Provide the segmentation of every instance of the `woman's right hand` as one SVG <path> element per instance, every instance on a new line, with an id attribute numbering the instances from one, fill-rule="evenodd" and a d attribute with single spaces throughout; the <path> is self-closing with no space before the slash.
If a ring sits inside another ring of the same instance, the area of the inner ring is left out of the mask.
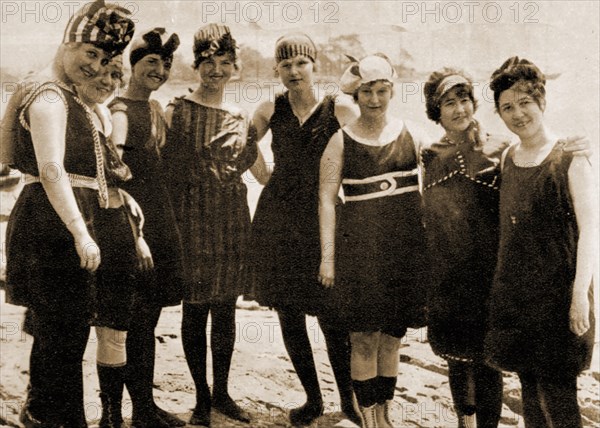
<path id="1" fill-rule="evenodd" d="M 138 236 L 136 240 L 136 251 L 138 262 L 138 269 L 142 271 L 148 271 L 154 269 L 154 264 L 149 246 L 143 237 Z"/>
<path id="2" fill-rule="evenodd" d="M 329 260 L 325 260 L 321 262 L 319 272 L 318 279 L 321 284 L 326 288 L 330 288 L 334 286 L 335 274 L 335 270 L 334 263 Z"/>
<path id="3" fill-rule="evenodd" d="M 89 234 L 87 234 L 75 240 L 76 251 L 80 259 L 80 266 L 90 272 L 95 272 L 98 268 L 101 262 L 100 249 L 96 243 Z"/>
<path id="4" fill-rule="evenodd" d="M 574 293 L 570 309 L 570 330 L 579 337 L 584 334 L 590 329 L 589 314 L 589 302 L 587 293 Z"/>

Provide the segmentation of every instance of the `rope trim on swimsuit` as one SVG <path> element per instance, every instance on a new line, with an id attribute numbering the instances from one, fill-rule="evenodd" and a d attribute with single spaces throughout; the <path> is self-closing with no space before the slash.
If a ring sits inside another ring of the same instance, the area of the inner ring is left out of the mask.
<path id="1" fill-rule="evenodd" d="M 491 183 L 488 183 L 476 177 L 469 175 L 466 171 L 466 169 L 464 157 L 460 151 L 457 151 L 457 157 L 459 164 L 459 169 L 453 171 L 441 178 L 432 183 L 431 183 L 424 187 L 424 191 L 425 190 L 429 189 L 449 179 L 458 174 L 464 176 L 470 180 L 487 187 L 497 190 L 499 189 L 499 186 L 496 184 L 498 180 L 498 175 L 495 175 Z"/>
<path id="2" fill-rule="evenodd" d="M 64 104 L 67 114 L 69 113 L 69 109 L 67 101 L 64 95 L 60 89 L 66 87 L 59 81 L 50 81 L 42 84 L 38 87 L 25 98 L 21 106 L 21 110 L 18 118 L 20 123 L 27 131 L 31 132 L 29 125 L 25 117 L 25 113 L 31 105 L 35 101 L 37 97 L 45 91 L 50 91 L 56 93 L 61 100 Z"/>
<path id="3" fill-rule="evenodd" d="M 108 208 L 109 204 L 108 187 L 105 175 L 104 162 L 104 156 L 103 149 L 98 130 L 97 130 L 92 117 L 92 110 L 75 95 L 74 99 L 84 110 L 92 130 L 92 134 L 94 142 L 94 150 L 96 161 L 96 171 L 97 175 L 96 179 L 98 183 L 98 197 L 101 208 Z"/>
<path id="4" fill-rule="evenodd" d="M 442 354 L 438 354 L 438 356 L 446 360 L 447 360 L 470 363 L 474 362 L 474 359 L 470 358 L 462 357 L 455 356 L 450 354 L 440 353 Z"/>
<path id="5" fill-rule="evenodd" d="M 96 161 L 96 170 L 97 176 L 96 178 L 99 202 L 102 207 L 108 208 L 108 188 L 105 176 L 104 165 L 104 157 L 103 150 L 99 135 L 93 121 L 91 109 L 84 103 L 80 100 L 78 96 L 74 95 L 74 99 L 84 110 L 88 121 L 91 127 L 94 144 L 94 150 Z M 30 95 L 24 103 L 23 108 L 19 116 L 19 120 L 22 126 L 31 133 L 29 125 L 25 119 L 24 113 L 39 95 L 45 90 L 51 90 L 57 93 L 65 105 L 66 111 L 68 117 L 69 112 L 67 100 L 62 92 L 58 88 L 65 89 L 71 91 L 69 87 L 62 82 L 58 81 L 51 81 L 43 84 Z"/>

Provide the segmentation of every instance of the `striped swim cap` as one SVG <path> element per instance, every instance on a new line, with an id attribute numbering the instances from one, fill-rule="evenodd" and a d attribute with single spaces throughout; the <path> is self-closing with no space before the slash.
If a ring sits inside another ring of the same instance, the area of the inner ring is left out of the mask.
<path id="1" fill-rule="evenodd" d="M 127 16 L 131 13 L 126 9 L 114 4 L 105 4 L 105 0 L 97 0 L 85 5 L 70 18 L 64 33 L 63 43 L 88 43 L 93 44 L 112 55 L 117 55 L 123 52 L 131 40 L 133 35 L 135 26 L 132 20 Z"/>
<path id="2" fill-rule="evenodd" d="M 275 57 L 277 64 L 283 60 L 292 58 L 298 55 L 303 55 L 309 57 L 314 62 L 316 61 L 317 51 L 315 44 L 309 36 L 303 33 L 292 33 L 281 37 L 277 40 L 275 50 Z"/>

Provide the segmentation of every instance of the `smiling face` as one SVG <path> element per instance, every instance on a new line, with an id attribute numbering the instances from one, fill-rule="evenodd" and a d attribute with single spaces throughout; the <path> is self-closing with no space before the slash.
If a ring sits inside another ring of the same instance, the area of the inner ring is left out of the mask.
<path id="1" fill-rule="evenodd" d="M 65 75 L 72 83 L 77 85 L 95 77 L 99 71 L 101 67 L 107 65 L 110 59 L 106 52 L 92 44 L 86 43 L 72 43 L 65 47 L 62 61 Z"/>
<path id="2" fill-rule="evenodd" d="M 442 126 L 447 132 L 454 133 L 460 133 L 466 131 L 473 120 L 474 108 L 473 102 L 468 93 L 463 86 L 455 86 L 443 95 L 440 101 L 440 122 Z"/>
<path id="3" fill-rule="evenodd" d="M 104 103 L 116 90 L 122 84 L 123 78 L 123 68 L 122 57 L 115 57 L 107 64 L 101 67 L 96 77 L 85 82 L 77 87 L 77 92 L 80 99 L 89 106 L 96 104 Z"/>
<path id="4" fill-rule="evenodd" d="M 235 69 L 235 64 L 233 55 L 227 53 L 222 55 L 212 55 L 198 65 L 198 70 L 203 86 L 209 89 L 222 89 L 230 79 Z"/>
<path id="5" fill-rule="evenodd" d="M 163 59 L 159 54 L 150 54 L 145 56 L 134 65 L 132 72 L 132 80 L 134 80 L 137 85 L 144 87 L 152 91 L 159 89 L 168 79 L 169 77 L 172 64 L 172 59 Z"/>
<path id="6" fill-rule="evenodd" d="M 276 69 L 281 81 L 288 90 L 297 90 L 305 88 L 311 88 L 313 84 L 314 72 L 314 63 L 310 58 L 304 55 L 298 55 L 292 58 L 282 60 L 277 64 Z"/>
<path id="7" fill-rule="evenodd" d="M 500 116 L 508 128 L 514 133 L 518 135 L 521 140 L 526 139 L 530 139 L 534 137 L 543 130 L 543 115 L 545 104 L 544 98 L 540 98 L 538 103 L 533 96 L 523 89 L 521 84 L 518 81 L 515 85 L 501 93 L 498 100 L 498 109 Z"/>
<path id="8" fill-rule="evenodd" d="M 375 117 L 386 114 L 392 95 L 392 84 L 387 81 L 376 81 L 361 85 L 357 91 L 355 98 L 361 112 L 361 116 L 368 117 Z"/>

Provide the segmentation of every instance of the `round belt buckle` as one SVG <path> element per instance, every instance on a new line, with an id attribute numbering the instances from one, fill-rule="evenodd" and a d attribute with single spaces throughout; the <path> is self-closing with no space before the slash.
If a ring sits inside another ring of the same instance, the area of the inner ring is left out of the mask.
<path id="1" fill-rule="evenodd" d="M 385 190 L 389 189 L 390 185 L 387 181 L 383 182 L 379 185 L 380 189 L 384 191 Z"/>

